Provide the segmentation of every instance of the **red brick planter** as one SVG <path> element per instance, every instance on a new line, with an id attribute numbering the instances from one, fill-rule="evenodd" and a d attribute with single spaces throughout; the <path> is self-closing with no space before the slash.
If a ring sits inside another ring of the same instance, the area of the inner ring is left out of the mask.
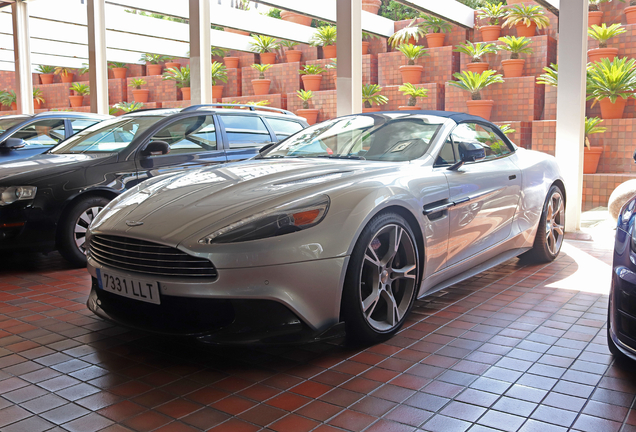
<path id="1" fill-rule="evenodd" d="M 270 52 L 266 53 L 260 53 L 260 58 L 261 64 L 275 64 L 276 62 L 276 53 L 273 53 Z"/>
<path id="2" fill-rule="evenodd" d="M 183 100 L 190 100 L 191 98 L 191 88 L 189 87 L 183 87 L 181 88 L 182 96 Z"/>
<path id="3" fill-rule="evenodd" d="M 361 7 L 363 11 L 365 11 L 369 12 L 373 14 L 377 14 L 381 6 L 382 2 L 381 0 L 362 0 L 362 5 Z"/>
<path id="4" fill-rule="evenodd" d="M 227 69 L 237 69 L 238 67 L 240 58 L 238 57 L 231 57 L 227 56 L 229 57 L 224 57 L 224 63 Z"/>
<path id="5" fill-rule="evenodd" d="M 467 64 L 466 67 L 467 70 L 477 74 L 477 73 L 481 73 L 489 69 L 489 64 L 485 62 L 473 62 Z"/>
<path id="6" fill-rule="evenodd" d="M 603 152 L 603 147 L 592 147 L 588 150 L 587 146 L 584 150 L 584 163 L 583 174 L 595 174 L 598 168 L 599 163 L 601 156 Z"/>
<path id="7" fill-rule="evenodd" d="M 362 41 L 362 55 L 364 55 L 368 54 L 370 43 L 371 42 L 366 41 Z"/>
<path id="8" fill-rule="evenodd" d="M 287 50 L 285 54 L 288 63 L 296 62 L 300 62 L 302 54 L 302 51 L 298 50 Z"/>
<path id="9" fill-rule="evenodd" d="M 305 90 L 310 91 L 320 91 L 320 88 L 323 76 L 319 74 L 316 75 L 310 74 L 308 75 L 302 75 L 301 77 L 303 84 Z"/>
<path id="10" fill-rule="evenodd" d="M 73 96 L 69 96 L 70 103 L 71 107 L 81 107 L 83 104 L 84 95 L 75 95 Z"/>
<path id="11" fill-rule="evenodd" d="M 425 35 L 427 40 L 427 44 L 429 48 L 436 48 L 444 46 L 444 42 L 446 35 L 445 33 L 429 33 Z"/>
<path id="12" fill-rule="evenodd" d="M 42 84 L 52 84 L 54 79 L 54 74 L 50 73 L 52 74 L 40 74 L 40 80 Z"/>
<path id="13" fill-rule="evenodd" d="M 525 59 L 508 59 L 506 60 L 502 60 L 502 65 L 504 72 L 504 78 L 511 78 L 522 77 L 525 63 Z"/>
<path id="14" fill-rule="evenodd" d="M 535 23 L 531 23 L 530 27 L 525 25 L 521 23 L 516 25 L 517 36 L 520 37 L 524 36 L 525 37 L 531 37 L 535 36 L 536 32 L 536 27 L 537 27 Z"/>
<path id="15" fill-rule="evenodd" d="M 62 83 L 73 83 L 74 79 L 74 75 L 73 73 L 70 73 L 66 74 L 60 74 L 61 79 Z"/>
<path id="16" fill-rule="evenodd" d="M 312 18 L 304 15 L 288 11 L 281 11 L 280 15 L 283 20 L 307 26 L 311 26 Z"/>
<path id="17" fill-rule="evenodd" d="M 127 72 L 127 68 L 112 68 L 114 78 L 119 79 L 126 79 Z"/>
<path id="18" fill-rule="evenodd" d="M 157 75 L 161 75 L 163 67 L 159 64 L 148 64 L 146 68 L 147 70 L 147 74 L 148 76 Z"/>
<path id="19" fill-rule="evenodd" d="M 149 96 L 149 89 L 134 89 L 132 90 L 133 96 L 133 98 L 135 102 L 139 102 L 144 103 L 148 102 Z"/>
<path id="20" fill-rule="evenodd" d="M 213 85 L 212 88 L 212 97 L 216 99 L 218 99 L 222 98 L 224 85 Z"/>
<path id="21" fill-rule="evenodd" d="M 324 58 L 336 58 L 337 56 L 337 50 L 336 45 L 326 45 L 328 46 L 323 46 L 323 52 Z"/>
<path id="22" fill-rule="evenodd" d="M 600 26 L 602 22 L 603 16 L 603 11 L 589 11 L 588 14 L 588 25 L 590 28 L 593 24 L 594 25 Z"/>
<path id="23" fill-rule="evenodd" d="M 468 110 L 469 114 L 481 117 L 487 120 L 490 120 L 491 115 L 494 104 L 494 100 L 467 100 L 466 103 Z"/>
<path id="24" fill-rule="evenodd" d="M 483 41 L 487 42 L 490 41 L 497 41 L 501 34 L 502 26 L 500 25 L 491 25 L 487 26 L 481 26 L 480 30 Z"/>
<path id="25" fill-rule="evenodd" d="M 317 122 L 317 118 L 320 111 L 321 110 L 315 109 L 301 109 L 297 110 L 297 115 L 306 119 L 308 124 L 311 125 L 315 124 Z"/>
<path id="26" fill-rule="evenodd" d="M 173 68 L 178 69 L 180 69 L 181 65 L 180 63 L 176 62 L 166 62 L 164 65 L 165 69 Z"/>
<path id="27" fill-rule="evenodd" d="M 601 115 L 602 119 L 619 119 L 623 117 L 623 114 L 627 100 L 622 98 L 623 97 L 618 97 L 615 103 L 612 103 L 608 97 L 599 101 L 601 111 Z"/>
<path id="28" fill-rule="evenodd" d="M 626 15 L 626 20 L 627 24 L 636 24 L 636 6 L 629 6 L 624 9 L 625 17 Z"/>
<path id="29" fill-rule="evenodd" d="M 588 50 L 588 57 L 590 62 L 597 62 L 604 58 L 608 58 L 612 62 L 618 54 L 618 48 L 599 48 L 595 49 Z"/>
<path id="30" fill-rule="evenodd" d="M 421 83 L 421 77 L 423 70 L 423 66 L 417 65 L 404 65 L 399 67 L 400 72 L 402 75 L 403 84 L 404 83 L 418 84 Z"/>
<path id="31" fill-rule="evenodd" d="M 254 94 L 257 95 L 265 95 L 269 93 L 269 92 L 271 81 L 270 79 L 255 79 L 253 80 L 252 81 L 252 85 L 254 90 Z"/>
<path id="32" fill-rule="evenodd" d="M 399 110 L 405 111 L 414 110 L 420 110 L 422 109 L 421 106 L 399 106 L 398 109 Z"/>

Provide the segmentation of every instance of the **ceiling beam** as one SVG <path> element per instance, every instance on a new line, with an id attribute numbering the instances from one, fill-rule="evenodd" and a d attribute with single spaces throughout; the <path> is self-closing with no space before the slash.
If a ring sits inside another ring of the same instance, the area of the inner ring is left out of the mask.
<path id="1" fill-rule="evenodd" d="M 474 28 L 475 23 L 474 10 L 467 6 L 454 0 L 446 0 L 442 1 L 436 0 L 395 0 L 404 5 L 415 9 L 438 17 L 462 27 L 470 29 Z"/>
<path id="2" fill-rule="evenodd" d="M 551 12 L 557 16 L 559 16 L 560 4 L 560 0 L 535 0 L 535 1 L 543 6 Z"/>

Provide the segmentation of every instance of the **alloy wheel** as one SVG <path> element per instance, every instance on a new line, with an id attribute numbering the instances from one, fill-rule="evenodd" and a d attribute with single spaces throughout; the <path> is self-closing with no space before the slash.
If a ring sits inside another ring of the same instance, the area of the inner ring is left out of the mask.
<path id="1" fill-rule="evenodd" d="M 559 251 L 564 238 L 564 204 L 562 196 L 559 191 L 555 191 L 549 198 L 546 214 L 546 244 L 549 251 L 552 255 L 556 255 Z"/>
<path id="2" fill-rule="evenodd" d="M 74 225 L 73 232 L 75 243 L 77 247 L 82 253 L 86 254 L 85 239 L 86 241 L 86 233 L 89 226 L 94 219 L 97 215 L 103 208 L 103 206 L 93 206 L 95 207 L 90 207 L 80 214 Z"/>

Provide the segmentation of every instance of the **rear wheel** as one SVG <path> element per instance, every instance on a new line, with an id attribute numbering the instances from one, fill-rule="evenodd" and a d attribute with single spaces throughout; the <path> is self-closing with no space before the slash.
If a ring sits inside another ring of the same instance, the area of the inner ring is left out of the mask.
<path id="1" fill-rule="evenodd" d="M 349 341 L 356 343 L 376 343 L 389 338 L 399 330 L 412 306 L 416 293 L 419 271 L 419 260 L 417 246 L 414 235 L 407 222 L 400 215 L 392 213 L 384 213 L 373 218 L 362 232 L 352 254 L 347 271 L 342 301 L 342 314 L 345 321 Z"/>
<path id="2" fill-rule="evenodd" d="M 59 249 L 62 256 L 67 260 L 77 266 L 86 266 L 86 233 L 89 225 L 97 215 L 109 201 L 106 197 L 86 197 L 73 205 L 73 206 L 63 217 L 60 221 L 60 228 L 58 242 Z"/>
<path id="3" fill-rule="evenodd" d="M 563 242 L 565 231 L 565 203 L 562 190 L 557 186 L 553 184 L 548 193 L 543 208 L 534 243 L 532 249 L 523 254 L 521 257 L 530 261 L 540 263 L 552 262 L 559 254 Z"/>

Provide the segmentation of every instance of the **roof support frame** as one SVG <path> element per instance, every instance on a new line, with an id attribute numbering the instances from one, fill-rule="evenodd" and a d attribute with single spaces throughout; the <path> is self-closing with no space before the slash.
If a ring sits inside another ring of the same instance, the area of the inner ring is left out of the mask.
<path id="1" fill-rule="evenodd" d="M 31 77 L 31 65 L 30 44 L 28 20 L 29 19 L 28 4 L 24 1 L 18 1 L 11 4 L 12 18 L 14 53 L 15 77 L 17 88 L 16 97 L 17 110 L 22 113 L 29 114 L 34 114 L 33 93 L 33 87 Z"/>
<path id="2" fill-rule="evenodd" d="M 362 40 L 360 36 L 361 32 L 361 0 L 337 0 L 337 25 L 338 29 L 337 48 L 338 57 L 337 92 L 337 115 L 342 116 L 362 112 Z"/>
<path id="3" fill-rule="evenodd" d="M 105 14 L 105 4 L 104 0 L 88 0 L 87 5 L 88 38 L 89 54 L 89 71 L 90 103 L 91 111 L 100 114 L 108 114 L 109 110 L 108 101 L 108 67 L 106 57 L 106 37 Z"/>
<path id="4" fill-rule="evenodd" d="M 210 51 L 210 4 L 209 0 L 189 0 L 189 31 L 190 37 L 191 101 L 192 104 L 206 104 L 212 102 L 212 93 Z"/>
<path id="5" fill-rule="evenodd" d="M 431 14 L 462 27 L 469 29 L 474 28 L 475 23 L 474 10 L 454 0 L 446 0 L 442 1 L 436 0 L 395 0 L 400 3 L 417 10 Z"/>

